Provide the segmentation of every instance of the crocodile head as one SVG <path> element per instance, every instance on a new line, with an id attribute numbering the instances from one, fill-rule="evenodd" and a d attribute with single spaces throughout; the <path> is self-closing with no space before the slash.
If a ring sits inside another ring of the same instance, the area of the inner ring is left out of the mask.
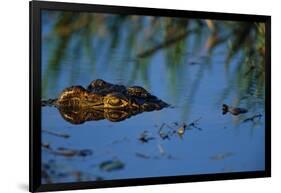
<path id="1" fill-rule="evenodd" d="M 108 83 L 100 79 L 94 81 L 89 85 L 87 89 L 81 86 L 72 86 L 63 90 L 63 91 L 53 105 L 57 107 L 64 118 L 69 121 L 75 123 L 81 123 L 88 120 L 92 120 L 107 119 L 111 121 L 120 121 L 131 116 L 147 111 L 159 110 L 170 105 L 152 95 L 147 91 L 143 88 L 138 86 L 134 86 L 126 88 L 125 86 Z"/>

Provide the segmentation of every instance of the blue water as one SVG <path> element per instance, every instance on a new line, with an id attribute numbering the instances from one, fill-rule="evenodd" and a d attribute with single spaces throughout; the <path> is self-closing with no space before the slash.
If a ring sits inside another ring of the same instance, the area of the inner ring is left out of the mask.
<path id="1" fill-rule="evenodd" d="M 53 47 L 56 41 L 49 35 L 53 28 L 56 17 L 52 17 L 45 11 L 42 15 L 42 86 L 42 99 L 56 98 L 64 88 L 74 85 L 80 85 L 85 87 L 93 80 L 99 78 L 112 83 L 122 84 L 127 86 L 136 85 L 142 86 L 159 98 L 173 106 L 173 108 L 165 108 L 159 111 L 145 112 L 120 122 L 111 122 L 107 120 L 91 121 L 78 125 L 74 125 L 64 120 L 56 108 L 52 107 L 42 107 L 42 128 L 55 132 L 66 133 L 71 137 L 65 139 L 42 132 L 42 143 L 49 143 L 53 148 L 64 147 L 71 149 L 89 149 L 93 151 L 92 155 L 84 157 L 67 157 L 51 154 L 42 147 L 42 163 L 52 162 L 54 169 L 51 183 L 70 182 L 78 181 L 71 174 L 78 171 L 82 174 L 81 181 L 96 180 L 97 175 L 105 180 L 149 177 L 187 175 L 228 172 L 256 171 L 265 169 L 265 159 L 264 138 L 265 132 L 263 98 L 253 95 L 246 100 L 255 101 L 262 101 L 260 105 L 250 109 L 247 114 L 236 116 L 228 115 L 222 115 L 221 107 L 223 103 L 233 105 L 237 104 L 238 96 L 237 89 L 240 85 L 229 81 L 235 76 L 237 64 L 243 54 L 238 54 L 231 62 L 227 71 L 224 64 L 227 45 L 223 43 L 213 51 L 210 60 L 206 61 L 204 46 L 210 32 L 205 29 L 200 42 L 196 42 L 196 35 L 190 35 L 185 41 L 186 46 L 180 61 L 172 63 L 167 58 L 166 53 L 169 48 L 161 49 L 150 57 L 148 61 L 132 58 L 132 53 L 125 50 L 124 42 L 128 36 L 127 25 L 123 24 L 118 45 L 108 53 L 108 47 L 110 47 L 110 39 L 104 38 L 96 38 L 90 42 L 94 52 L 89 55 L 82 44 L 76 44 L 79 40 L 79 34 L 73 36 L 65 55 L 61 60 L 59 65 L 50 68 L 49 61 L 53 53 Z M 176 135 L 169 140 L 162 140 L 157 133 L 160 126 L 164 123 L 171 125 L 175 122 L 180 123 L 184 122 L 189 123 L 200 118 L 198 125 L 202 130 L 194 128 L 186 131 L 182 138 Z M 98 167 L 101 162 L 115 159 L 122 161 L 126 166 L 122 169 L 109 172 L 103 171 Z M 146 130 L 157 139 L 142 144 L 138 139 L 141 133 Z M 243 123 L 242 120 L 260 112 L 263 116 L 255 125 L 251 122 Z M 231 89 L 228 94 L 222 97 L 225 90 L 231 84 Z M 136 153 L 148 155 L 148 159 L 137 157 Z M 246 106 L 242 99 L 238 106 Z M 67 175 L 55 175 L 59 173 L 64 173 Z M 196 45 L 199 49 L 191 49 Z M 43 178 L 42 183 L 48 183 Z"/>

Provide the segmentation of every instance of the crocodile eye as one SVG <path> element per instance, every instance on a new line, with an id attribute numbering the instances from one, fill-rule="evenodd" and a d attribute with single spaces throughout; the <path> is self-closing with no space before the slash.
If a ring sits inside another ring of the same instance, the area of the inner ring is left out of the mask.
<path id="1" fill-rule="evenodd" d="M 107 94 L 109 95 L 105 96 L 104 102 L 104 106 L 108 108 L 123 108 L 127 106 L 128 104 L 128 102 L 125 96 L 121 94 L 117 93 L 113 93 L 111 94 Z"/>
<path id="2" fill-rule="evenodd" d="M 116 97 L 110 99 L 109 98 L 108 103 L 113 106 L 117 106 L 122 104 L 122 100 L 118 98 L 114 98 Z"/>

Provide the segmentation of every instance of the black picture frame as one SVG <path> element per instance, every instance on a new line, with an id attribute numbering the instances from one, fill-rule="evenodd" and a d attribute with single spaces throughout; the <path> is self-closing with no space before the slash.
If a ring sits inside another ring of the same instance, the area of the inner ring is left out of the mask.
<path id="1" fill-rule="evenodd" d="M 29 192 L 69 190 L 98 188 L 117 187 L 143 185 L 161 184 L 206 181 L 252 178 L 271 177 L 271 16 L 224 13 L 193 11 L 163 9 L 132 7 L 117 6 L 99 5 L 57 2 L 35 1 L 30 1 L 30 9 L 30 58 L 30 98 L 29 104 L 30 110 L 30 131 L 30 142 L 29 147 L 30 161 L 29 169 L 30 173 L 29 182 Z M 106 13 L 131 14 L 157 16 L 187 17 L 198 18 L 204 18 L 220 20 L 253 21 L 264 22 L 266 27 L 266 47 L 265 58 L 266 62 L 265 69 L 266 84 L 265 97 L 265 123 L 266 127 L 265 138 L 265 171 L 242 172 L 194 175 L 184 176 L 155 177 L 149 178 L 128 179 L 120 180 L 111 180 L 87 182 L 64 183 L 56 184 L 50 184 L 42 185 L 41 182 L 41 92 L 41 19 L 41 10 L 53 10 L 72 11 L 95 12 Z"/>

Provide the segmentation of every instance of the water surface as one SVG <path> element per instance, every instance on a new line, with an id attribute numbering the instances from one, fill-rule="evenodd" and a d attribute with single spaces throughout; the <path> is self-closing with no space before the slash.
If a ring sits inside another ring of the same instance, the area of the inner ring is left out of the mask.
<path id="1" fill-rule="evenodd" d="M 42 131 L 42 142 L 56 149 L 61 147 L 76 150 L 91 150 L 92 154 L 81 156 L 67 156 L 55 155 L 42 146 L 42 159 L 43 183 L 52 183 L 135 178 L 247 171 L 265 170 L 265 156 L 264 94 L 263 57 L 251 53 L 249 44 L 245 43 L 237 46 L 240 31 L 252 30 L 246 42 L 260 36 L 258 24 L 235 22 L 212 21 L 189 19 L 176 20 L 178 19 L 96 14 L 83 14 L 42 11 L 42 99 L 57 98 L 64 88 L 74 85 L 88 86 L 93 79 L 103 79 L 109 82 L 129 86 L 136 85 L 144 87 L 156 96 L 172 106 L 159 111 L 145 112 L 120 122 L 111 122 L 107 120 L 91 121 L 82 124 L 74 125 L 64 120 L 57 109 L 53 107 L 42 107 L 42 128 L 49 131 L 68 134 L 69 138 L 59 137 Z M 175 135 L 163 140 L 157 132 L 163 123 L 169 125 L 162 128 L 167 133 L 172 127 L 176 130 L 184 123 L 188 124 L 197 120 L 197 125 L 186 130 L 183 136 Z M 221 107 L 223 103 L 248 109 L 248 113 L 235 116 L 230 114 L 222 115 Z M 107 160 L 121 161 L 125 167 L 106 172 L 100 168 L 100 164 Z M 155 139 L 143 144 L 138 138 L 145 131 Z M 260 119 L 244 122 L 244 120 L 258 114 L 263 115 Z M 176 39 L 170 46 L 165 40 L 176 37 L 186 33 L 183 37 Z M 210 42 L 220 37 L 229 37 L 216 44 Z M 211 24 L 218 26 L 215 33 Z M 258 47 L 261 42 L 254 42 Z"/>

